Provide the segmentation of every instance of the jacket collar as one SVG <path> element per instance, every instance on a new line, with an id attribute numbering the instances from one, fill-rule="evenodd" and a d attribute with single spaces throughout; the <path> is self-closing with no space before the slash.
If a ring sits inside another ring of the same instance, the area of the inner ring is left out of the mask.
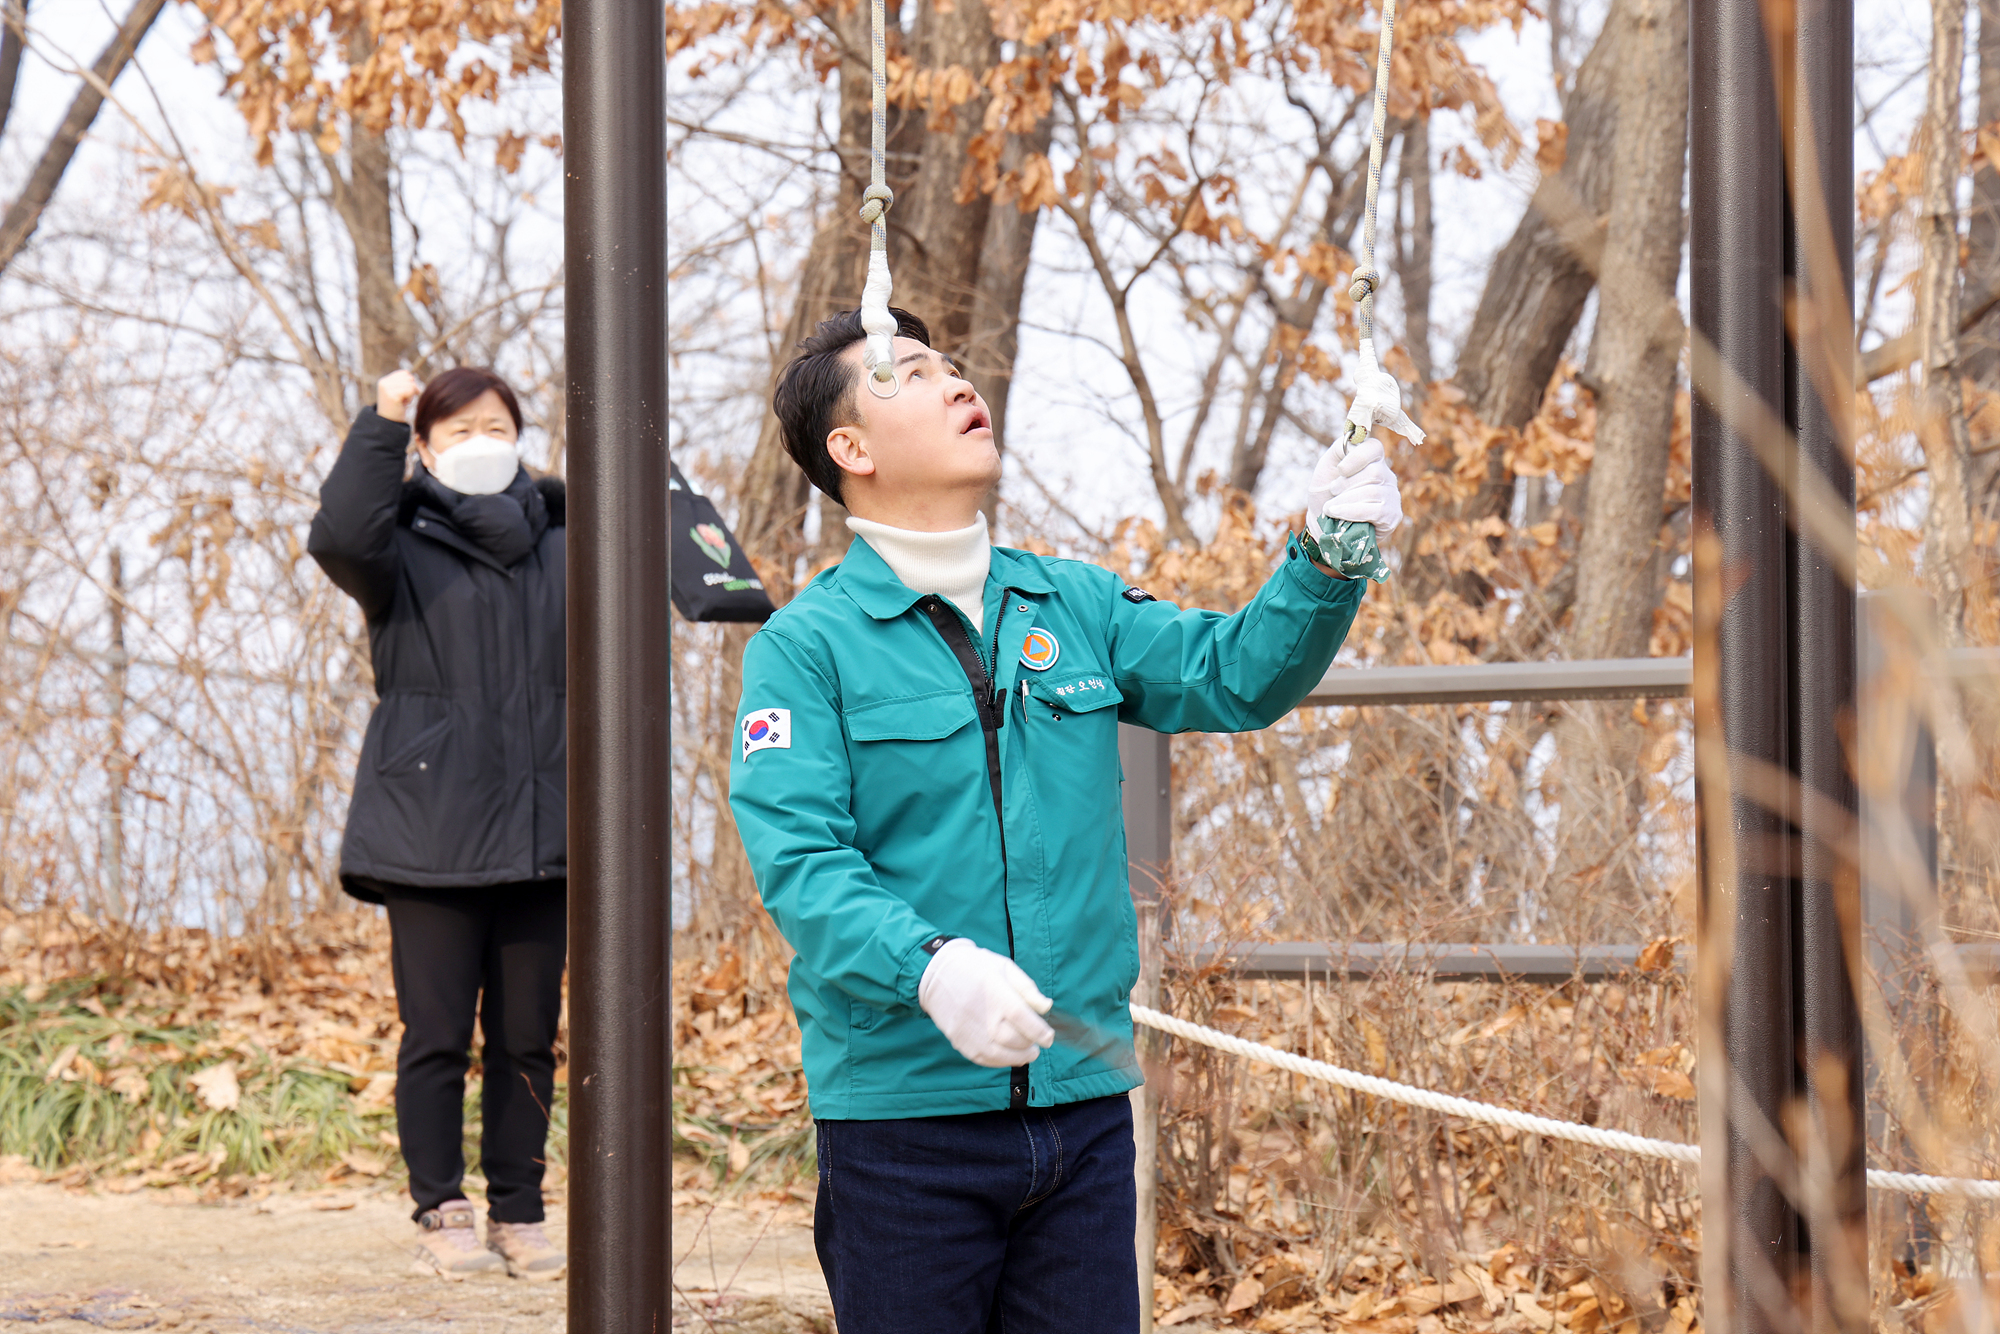
<path id="1" fill-rule="evenodd" d="M 410 527 L 416 535 L 439 543 L 513 578 L 513 571 L 480 545 L 458 531 L 446 514 L 424 503 L 416 509 Z"/>
<path id="2" fill-rule="evenodd" d="M 993 563 L 989 583 L 997 580 L 1002 587 L 1026 594 L 1045 595 L 1055 592 L 1055 586 L 1040 566 L 1028 553 L 995 546 L 993 550 Z"/>
<path id="3" fill-rule="evenodd" d="M 906 586 L 865 539 L 855 538 L 839 566 L 841 586 L 861 609 L 876 620 L 892 620 L 906 613 L 923 596 Z M 1040 595 L 1054 592 L 1054 585 L 1036 564 L 1021 553 L 996 546 L 991 549 L 991 563 L 987 583 L 989 598 L 995 587 Z"/>

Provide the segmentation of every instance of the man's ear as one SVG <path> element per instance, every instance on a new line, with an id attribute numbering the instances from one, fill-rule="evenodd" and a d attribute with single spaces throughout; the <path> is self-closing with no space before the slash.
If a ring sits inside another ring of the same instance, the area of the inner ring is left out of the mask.
<path id="1" fill-rule="evenodd" d="M 833 462 L 845 472 L 859 476 L 872 475 L 877 469 L 858 428 L 853 426 L 841 426 L 828 433 L 826 443 L 827 451 Z"/>

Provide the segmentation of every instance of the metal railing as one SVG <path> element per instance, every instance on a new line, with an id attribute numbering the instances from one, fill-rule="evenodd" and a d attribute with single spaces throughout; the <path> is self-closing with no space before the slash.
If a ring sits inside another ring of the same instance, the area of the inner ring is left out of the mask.
<path id="1" fill-rule="evenodd" d="M 1451 704 L 1686 697 L 1692 687 L 1692 658 L 1676 657 L 1329 670 L 1301 707 L 1412 706 Z M 1503 943 L 1403 943 L 1337 944 L 1287 940 L 1194 952 L 1203 964 L 1226 958 L 1233 973 L 1246 978 L 1362 979 L 1393 971 L 1424 971 L 1441 981 L 1502 980 L 1545 982 L 1604 980 L 1631 971 L 1641 947 L 1638 943 L 1596 943 L 1577 946 Z M 1124 809 L 1134 897 L 1144 905 L 1155 901 L 1171 862 L 1172 808 L 1170 738 L 1126 725 L 1119 730 L 1125 776 Z M 1935 808 L 1935 757 L 1932 737 L 1918 735 L 1898 810 L 1876 811 L 1866 791 L 1861 794 L 1862 860 L 1866 921 L 1875 963 L 1884 963 L 1881 941 L 1914 935 L 1913 914 L 1892 885 L 1878 846 L 1879 833 L 1901 819 L 1914 821 L 1935 878 L 1935 830 L 1923 821 Z M 1953 649 L 1947 656 L 1947 674 L 1956 681 L 2000 680 L 2000 648 Z M 2000 944 L 1963 944 L 1956 950 L 1971 980 L 2000 983 Z M 1859 617 L 1860 663 L 1865 682 L 1883 670 L 1884 658 L 1870 616 Z M 1862 745 L 1867 748 L 1870 718 L 1864 709 Z"/>
<path id="2" fill-rule="evenodd" d="M 1309 707 L 1372 705 L 1428 705 L 1460 703 L 1673 697 L 1688 695 L 1692 678 L 1692 659 L 1678 657 L 1534 662 L 1355 669 L 1339 668 L 1329 671 L 1303 703 Z"/>

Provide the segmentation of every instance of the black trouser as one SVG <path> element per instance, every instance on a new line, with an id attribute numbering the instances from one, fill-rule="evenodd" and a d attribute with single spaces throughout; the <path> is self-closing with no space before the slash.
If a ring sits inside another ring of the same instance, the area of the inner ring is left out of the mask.
<path id="1" fill-rule="evenodd" d="M 403 1027 L 395 1095 L 399 1135 L 418 1215 L 462 1196 L 464 1091 L 476 1012 L 484 1038 L 481 1157 L 490 1216 L 498 1222 L 523 1223 L 543 1221 L 542 1187 L 566 944 L 566 881 L 433 891 L 381 884 L 391 924 L 393 978 Z"/>

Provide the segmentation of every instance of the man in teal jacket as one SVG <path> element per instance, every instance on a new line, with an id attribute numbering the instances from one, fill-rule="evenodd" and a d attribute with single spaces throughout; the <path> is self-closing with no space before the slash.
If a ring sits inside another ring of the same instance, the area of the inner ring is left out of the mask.
<path id="1" fill-rule="evenodd" d="M 1296 544 L 1254 600 L 1233 615 L 1174 608 L 1093 565 L 990 546 L 979 504 L 1000 475 L 987 407 L 913 317 L 899 310 L 893 398 L 864 389 L 860 319 L 852 312 L 823 323 L 783 375 L 774 403 L 789 452 L 818 487 L 848 507 L 859 541 L 769 621 L 745 649 L 730 802 L 766 907 L 796 954 L 789 975 L 820 1148 L 815 1238 L 843 1334 L 976 1334 L 989 1330 L 1106 1334 L 1138 1328 L 1130 1090 L 1141 1082 L 1126 1001 L 1140 971 L 1121 816 L 1118 722 L 1169 732 L 1260 730 L 1290 711 L 1322 677 L 1350 625 L 1366 582 L 1338 579 L 1310 562 Z M 1311 513 L 1374 523 L 1384 537 L 1401 519 L 1395 480 L 1375 444 L 1316 471 Z"/>

